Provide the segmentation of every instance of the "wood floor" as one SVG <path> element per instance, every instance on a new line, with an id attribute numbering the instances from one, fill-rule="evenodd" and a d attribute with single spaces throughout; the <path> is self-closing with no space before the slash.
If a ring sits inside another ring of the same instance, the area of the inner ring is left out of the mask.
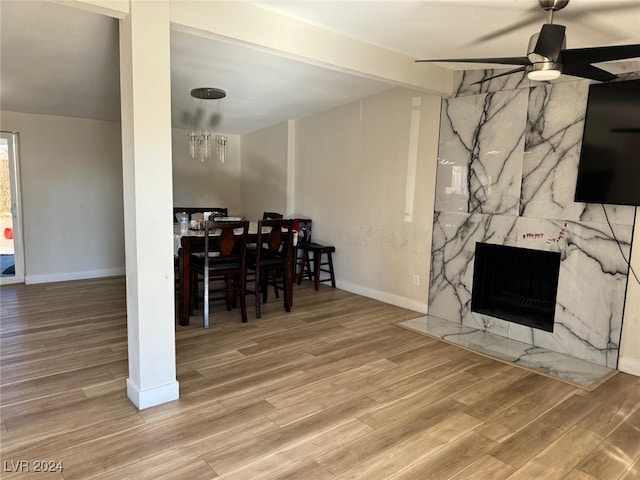
<path id="1" fill-rule="evenodd" d="M 1 288 L 1 454 L 3 479 L 213 479 L 475 479 L 572 479 L 640 479 L 640 378 L 619 373 L 591 392 L 425 337 L 394 325 L 419 314 L 324 286 L 316 293 L 307 281 L 295 291 L 293 311 L 287 315 L 276 301 L 266 305 L 259 321 L 251 314 L 247 325 L 240 324 L 239 313 L 214 310 L 211 329 L 205 331 L 195 318 L 190 327 L 176 327 L 177 369 L 181 400 L 138 412 L 125 395 L 127 345 L 123 278 Z M 47 473 L 33 471 L 44 466 L 54 471 Z"/>

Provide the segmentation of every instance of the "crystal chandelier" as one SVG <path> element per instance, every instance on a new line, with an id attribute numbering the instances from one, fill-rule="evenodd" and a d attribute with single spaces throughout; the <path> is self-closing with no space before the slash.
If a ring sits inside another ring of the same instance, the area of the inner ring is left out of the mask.
<path id="1" fill-rule="evenodd" d="M 192 89 L 190 93 L 192 97 L 200 102 L 205 101 L 204 115 L 200 115 L 200 126 L 196 130 L 197 116 L 194 109 L 194 129 L 188 133 L 189 144 L 189 154 L 192 159 L 198 159 L 203 162 L 210 158 L 212 154 L 211 140 L 212 134 L 206 128 L 204 120 L 209 114 L 208 108 L 209 100 L 220 100 L 226 97 L 226 92 L 222 89 L 204 87 Z M 227 136 L 223 135 L 214 135 L 215 147 L 215 152 L 217 159 L 220 163 L 225 163 L 227 155 Z M 216 113 L 216 118 L 221 118 L 221 102 L 218 102 L 218 110 Z"/>

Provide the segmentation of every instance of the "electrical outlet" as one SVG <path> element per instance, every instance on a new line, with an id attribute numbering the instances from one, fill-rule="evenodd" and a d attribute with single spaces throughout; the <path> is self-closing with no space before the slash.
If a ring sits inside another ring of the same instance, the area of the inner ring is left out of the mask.
<path id="1" fill-rule="evenodd" d="M 418 275 L 413 275 L 413 286 L 417 286 L 416 287 L 420 285 L 420 276 Z"/>

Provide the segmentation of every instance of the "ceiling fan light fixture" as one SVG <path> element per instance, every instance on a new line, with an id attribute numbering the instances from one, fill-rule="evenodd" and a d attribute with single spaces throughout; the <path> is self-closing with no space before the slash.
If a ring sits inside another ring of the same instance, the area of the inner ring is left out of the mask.
<path id="1" fill-rule="evenodd" d="M 561 73 L 559 70 L 533 70 L 527 74 L 528 79 L 534 81 L 549 81 L 554 80 L 560 77 Z"/>
<path id="2" fill-rule="evenodd" d="M 545 62 L 532 65 L 532 68 L 527 74 L 528 79 L 534 81 L 549 81 L 554 80 L 560 77 L 562 72 L 559 65 L 551 62 Z"/>

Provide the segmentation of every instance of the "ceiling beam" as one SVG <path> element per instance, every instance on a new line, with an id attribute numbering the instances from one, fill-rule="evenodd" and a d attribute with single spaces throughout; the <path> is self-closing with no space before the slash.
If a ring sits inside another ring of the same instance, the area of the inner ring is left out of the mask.
<path id="1" fill-rule="evenodd" d="M 54 0 L 54 2 L 65 6 L 81 9 L 87 11 L 120 19 L 123 18 L 129 14 L 129 0 Z"/>
<path id="2" fill-rule="evenodd" d="M 416 64 L 410 56 L 374 45 L 286 16 L 247 2 L 213 2 L 170 0 L 172 29 L 209 38 L 246 45 L 277 55 L 329 69 L 386 82 L 390 84 L 419 90 L 440 95 L 451 95 L 453 74 L 451 70 L 432 64 Z"/>

